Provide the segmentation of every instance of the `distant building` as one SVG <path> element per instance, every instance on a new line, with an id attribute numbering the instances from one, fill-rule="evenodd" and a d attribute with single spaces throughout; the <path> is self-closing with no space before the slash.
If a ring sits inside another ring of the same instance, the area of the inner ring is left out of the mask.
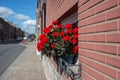
<path id="1" fill-rule="evenodd" d="M 23 31 L 19 28 L 15 27 L 17 26 L 13 24 L 13 23 L 5 21 L 4 19 L 0 17 L 0 40 L 2 40 L 2 41 L 6 39 L 6 40 L 11 39 L 16 39 L 18 37 L 23 37 L 24 35 L 24 31 Z"/>

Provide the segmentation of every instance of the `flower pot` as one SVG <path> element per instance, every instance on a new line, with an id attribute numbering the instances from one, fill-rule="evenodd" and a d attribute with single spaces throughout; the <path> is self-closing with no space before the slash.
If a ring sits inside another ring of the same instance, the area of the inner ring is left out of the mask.
<path id="1" fill-rule="evenodd" d="M 67 63 L 72 64 L 73 62 L 73 55 L 63 55 L 59 57 L 61 58 L 67 62 Z"/>

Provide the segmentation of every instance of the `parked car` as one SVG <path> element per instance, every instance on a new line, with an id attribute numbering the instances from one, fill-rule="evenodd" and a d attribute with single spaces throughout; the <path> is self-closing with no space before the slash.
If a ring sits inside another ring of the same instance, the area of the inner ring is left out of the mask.
<path id="1" fill-rule="evenodd" d="M 18 41 L 22 41 L 24 39 L 21 37 L 17 37 L 16 40 Z"/>

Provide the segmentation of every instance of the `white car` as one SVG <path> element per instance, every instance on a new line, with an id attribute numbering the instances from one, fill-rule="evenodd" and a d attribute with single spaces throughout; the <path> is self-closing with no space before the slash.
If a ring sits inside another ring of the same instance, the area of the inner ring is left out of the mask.
<path id="1" fill-rule="evenodd" d="M 24 39 L 21 37 L 17 37 L 17 39 L 15 40 L 20 41 Z"/>

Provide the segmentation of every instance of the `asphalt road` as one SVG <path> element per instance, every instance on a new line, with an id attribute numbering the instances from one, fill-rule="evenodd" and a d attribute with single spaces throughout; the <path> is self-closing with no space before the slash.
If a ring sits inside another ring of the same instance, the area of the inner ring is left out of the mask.
<path id="1" fill-rule="evenodd" d="M 17 42 L 13 43 L 15 42 L 10 43 L 0 44 L 0 76 L 1 76 L 3 72 L 7 69 L 12 62 L 22 53 L 25 48 L 25 47 L 21 45 Z"/>

